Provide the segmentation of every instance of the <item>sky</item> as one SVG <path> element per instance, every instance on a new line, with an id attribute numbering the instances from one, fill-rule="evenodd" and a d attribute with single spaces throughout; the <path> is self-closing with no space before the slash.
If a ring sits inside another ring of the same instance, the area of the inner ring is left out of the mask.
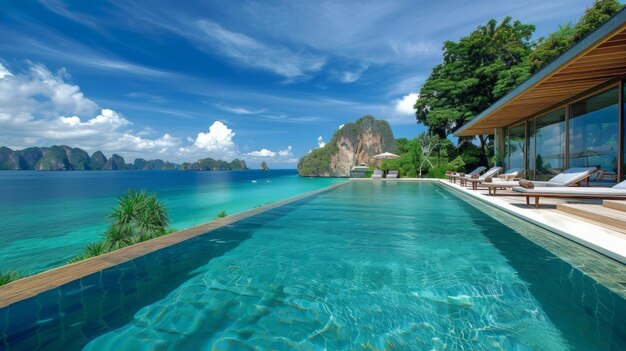
<path id="1" fill-rule="evenodd" d="M 91 151 L 101 150 L 108 156 L 116 152 L 131 162 L 137 157 L 183 162 L 208 157 L 230 160 L 239 157 L 255 168 L 264 160 L 272 168 L 294 168 L 299 158 L 326 143 L 340 126 L 368 114 L 389 121 L 395 136 L 412 138 L 426 129 L 416 123 L 412 107 L 430 70 L 442 60 L 441 46 L 445 40 L 456 40 L 493 18 L 500 20 L 509 15 L 520 21 L 536 25 L 536 39 L 571 21 L 576 21 L 593 0 L 463 1 L 231 1 L 126 1 L 0 0 L 0 144 L 15 149 L 63 144 Z"/>

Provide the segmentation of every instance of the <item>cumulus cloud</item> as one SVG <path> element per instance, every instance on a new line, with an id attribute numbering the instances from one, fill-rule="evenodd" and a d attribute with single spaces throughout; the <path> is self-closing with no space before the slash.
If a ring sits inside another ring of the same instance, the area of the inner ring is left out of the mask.
<path id="1" fill-rule="evenodd" d="M 415 112 L 414 106 L 417 99 L 418 99 L 419 95 L 418 93 L 413 92 L 406 95 L 399 99 L 394 100 L 394 107 L 396 112 L 403 114 L 414 114 Z"/>
<path id="2" fill-rule="evenodd" d="M 274 157 L 276 154 L 276 152 L 274 152 L 268 149 L 264 148 L 262 149 L 257 151 L 253 151 L 246 154 L 247 155 L 255 157 Z"/>
<path id="3" fill-rule="evenodd" d="M 0 62 L 0 79 L 4 78 L 6 76 L 10 76 L 12 75 Z"/>
<path id="4" fill-rule="evenodd" d="M 322 136 L 319 136 L 317 140 L 318 148 L 321 148 L 325 146 L 326 144 L 323 139 Z"/>
<path id="5" fill-rule="evenodd" d="M 281 150 L 278 153 L 278 155 L 282 157 L 293 156 L 292 150 L 292 146 L 288 146 L 287 149 Z"/>
<path id="6" fill-rule="evenodd" d="M 218 155 L 231 156 L 235 154 L 236 150 L 235 144 L 233 140 L 235 133 L 225 124 L 220 121 L 215 121 L 209 128 L 208 133 L 198 133 L 195 139 L 188 138 L 194 143 L 189 147 L 184 147 L 179 150 L 182 154 L 187 154 L 208 155 Z"/>
<path id="7" fill-rule="evenodd" d="M 273 162 L 288 163 L 293 163 L 299 161 L 294 156 L 292 150 L 292 146 L 287 146 L 287 148 L 280 150 L 276 152 L 266 148 L 263 148 L 259 150 L 249 152 L 243 155 L 245 158 L 255 160 L 272 160 Z"/>
<path id="8" fill-rule="evenodd" d="M 20 148 L 31 146 L 44 146 L 54 144 L 67 144 L 71 146 L 79 146 L 89 151 L 100 149 L 106 153 L 120 153 L 129 157 L 141 155 L 145 157 L 155 153 L 165 154 L 181 145 L 181 140 L 168 134 L 152 139 L 144 137 L 146 130 L 154 131 L 148 128 L 143 132 L 135 133 L 131 129 L 132 123 L 121 114 L 113 110 L 101 107 L 93 101 L 85 97 L 79 86 L 68 82 L 69 75 L 64 69 L 54 73 L 43 65 L 30 63 L 27 71 L 23 73 L 13 73 L 0 64 L 0 144 Z"/>

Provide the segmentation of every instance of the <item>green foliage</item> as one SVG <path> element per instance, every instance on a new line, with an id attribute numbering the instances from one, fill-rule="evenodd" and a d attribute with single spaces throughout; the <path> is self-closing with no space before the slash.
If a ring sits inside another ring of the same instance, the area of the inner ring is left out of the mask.
<path id="1" fill-rule="evenodd" d="M 12 272 L 11 271 L 7 272 L 0 272 L 0 286 L 7 284 L 11 282 L 19 279 L 23 277 L 22 276 L 16 272 Z"/>
<path id="2" fill-rule="evenodd" d="M 223 218 L 227 216 L 227 212 L 226 211 L 222 211 L 217 214 L 217 215 L 214 219 L 214 220 L 217 219 Z"/>
<path id="3" fill-rule="evenodd" d="M 581 40 L 622 9 L 623 5 L 616 0 L 596 0 L 591 7 L 586 10 L 584 14 L 574 26 L 570 23 L 560 27 L 557 31 L 545 37 L 541 38 L 537 41 L 535 50 L 529 56 L 529 60 L 531 73 L 535 73 L 543 67 L 551 62 L 572 46 Z"/>
<path id="4" fill-rule="evenodd" d="M 494 20 L 480 26 L 466 37 L 461 38 L 458 42 L 448 41 L 444 43 L 444 62 L 434 68 L 430 76 L 421 88 L 419 97 L 415 104 L 417 121 L 427 126 L 430 131 L 443 138 L 470 120 L 493 103 L 501 96 L 494 93 L 496 85 L 500 94 L 507 90 L 509 86 L 525 75 L 518 72 L 505 75 L 503 71 L 511 70 L 524 62 L 533 47 L 530 39 L 535 27 L 531 25 L 525 25 L 508 17 L 499 23 Z M 507 84 L 498 81 L 501 76 L 506 77 Z"/>
<path id="5" fill-rule="evenodd" d="M 131 245 L 177 231 L 172 228 L 166 228 L 169 224 L 169 218 L 165 206 L 157 199 L 156 194 L 152 194 L 141 191 L 137 192 L 130 189 L 127 193 L 118 199 L 118 205 L 109 216 L 112 220 L 112 222 L 105 233 L 103 240 L 89 244 L 85 248 L 83 253 L 70 259 L 67 263 L 74 263 L 88 258 L 93 257 Z"/>
<path id="6" fill-rule="evenodd" d="M 446 178 L 445 172 L 446 173 L 448 170 L 450 170 L 445 167 L 434 167 L 428 170 L 428 177 L 431 178 Z"/>
<path id="7" fill-rule="evenodd" d="M 457 172 L 464 171 L 465 167 L 465 162 L 462 157 L 463 156 L 457 156 L 456 158 L 451 161 L 444 167 L 446 172 L 447 171 L 453 171 Z"/>
<path id="8" fill-rule="evenodd" d="M 429 132 L 445 138 L 490 106 L 497 100 L 518 86 L 542 67 L 551 62 L 623 8 L 618 0 L 596 0 L 575 25 L 568 23 L 555 32 L 535 42 L 530 41 L 535 28 L 533 25 L 523 24 L 508 17 L 500 22 L 490 20 L 456 42 L 448 41 L 443 44 L 443 63 L 434 67 L 429 77 L 420 89 L 419 97 L 415 104 L 417 122 L 428 127 Z M 459 150 L 451 152 L 461 155 L 468 168 L 478 164 L 488 165 L 493 151 L 489 150 L 493 140 L 479 135 L 480 147 L 461 146 Z M 460 138 L 460 144 L 472 139 Z"/>
<path id="9" fill-rule="evenodd" d="M 118 200 L 118 205 L 110 216 L 113 221 L 106 233 L 106 240 L 109 250 L 112 250 L 150 239 L 165 234 L 169 222 L 169 218 L 165 206 L 157 199 L 156 194 L 150 194 L 142 191 L 138 192 L 131 190 Z"/>
<path id="10" fill-rule="evenodd" d="M 398 170 L 400 177 L 416 177 L 417 175 L 418 164 L 420 160 L 420 156 L 421 152 L 416 139 L 409 140 L 405 138 L 396 139 L 397 151 L 400 158 L 384 160 L 381 165 L 381 169 L 386 171 L 391 170 Z"/>

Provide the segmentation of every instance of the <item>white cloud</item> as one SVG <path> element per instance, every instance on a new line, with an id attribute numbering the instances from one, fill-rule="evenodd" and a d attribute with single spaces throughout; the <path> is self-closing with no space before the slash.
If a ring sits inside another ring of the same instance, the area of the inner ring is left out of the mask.
<path id="1" fill-rule="evenodd" d="M 325 146 L 326 144 L 323 139 L 322 136 L 319 136 L 317 140 L 318 147 L 321 148 Z"/>
<path id="2" fill-rule="evenodd" d="M 20 148 L 30 146 L 45 146 L 53 144 L 64 144 L 81 147 L 88 151 L 101 150 L 107 154 L 119 153 L 127 157 L 139 156 L 147 157 L 155 153 L 164 154 L 176 149 L 181 143 L 180 139 L 167 134 L 154 139 L 145 138 L 146 133 L 156 134 L 151 128 L 145 128 L 143 132 L 135 133 L 130 129 L 132 123 L 118 112 L 98 106 L 95 102 L 85 97 L 78 86 L 66 81 L 68 74 L 63 69 L 54 74 L 43 65 L 30 63 L 28 71 L 20 74 L 13 74 L 3 66 L 0 67 L 0 102 L 0 144 Z"/>
<path id="3" fill-rule="evenodd" d="M 246 66 L 270 71 L 290 79 L 295 79 L 320 70 L 326 64 L 326 58 L 316 55 L 292 51 L 285 47 L 268 45 L 244 34 L 227 30 L 217 23 L 206 20 L 200 20 L 195 23 L 196 34 L 186 31 L 180 34 L 187 36 L 192 35 L 194 40 L 210 46 L 211 53 L 216 52 Z M 205 50 L 208 48 L 200 47 Z"/>
<path id="4" fill-rule="evenodd" d="M 245 159 L 259 160 L 263 160 L 281 163 L 293 163 L 298 162 L 298 159 L 294 157 L 292 150 L 292 146 L 287 146 L 287 148 L 280 150 L 276 152 L 269 149 L 265 148 L 247 153 L 243 155 Z"/>
<path id="5" fill-rule="evenodd" d="M 338 128 L 338 130 L 343 128 L 345 125 L 346 124 L 341 124 Z"/>
<path id="6" fill-rule="evenodd" d="M 414 106 L 417 99 L 418 99 L 419 95 L 418 93 L 413 92 L 406 95 L 399 99 L 394 100 L 394 107 L 396 112 L 403 114 L 414 114 L 415 112 Z"/>
<path id="7" fill-rule="evenodd" d="M 281 150 L 278 153 L 279 156 L 284 157 L 293 156 L 292 150 L 292 146 L 288 146 L 287 149 Z"/>
<path id="8" fill-rule="evenodd" d="M 12 75 L 11 72 L 9 72 L 0 62 L 0 79 L 4 78 L 6 76 L 10 76 Z"/>
<path id="9" fill-rule="evenodd" d="M 342 72 L 339 76 L 339 80 L 344 83 L 352 83 L 360 79 L 363 73 L 368 69 L 368 65 L 364 65 L 358 69 L 354 71 L 346 71 Z"/>
<path id="10" fill-rule="evenodd" d="M 239 115 L 248 115 L 257 114 L 265 112 L 265 110 L 263 109 L 255 110 L 243 107 L 233 106 L 231 106 L 224 104 L 219 103 L 215 105 L 215 106 L 222 110 Z"/>
<path id="11" fill-rule="evenodd" d="M 262 150 L 254 151 L 250 152 L 245 155 L 256 157 L 262 157 L 260 158 L 267 157 L 272 157 L 276 156 L 277 153 L 265 148 L 260 149 Z"/>
<path id="12" fill-rule="evenodd" d="M 430 56 L 435 55 L 440 53 L 440 49 L 436 45 L 431 42 L 419 41 L 392 41 L 390 45 L 392 49 L 396 54 L 409 57 L 426 56 Z"/>
<path id="13" fill-rule="evenodd" d="M 192 149 L 204 151 L 211 153 L 220 153 L 229 154 L 233 153 L 235 149 L 235 145 L 232 139 L 235 135 L 232 129 L 220 121 L 215 121 L 209 128 L 208 133 L 198 133 L 196 138 L 192 146 Z"/>

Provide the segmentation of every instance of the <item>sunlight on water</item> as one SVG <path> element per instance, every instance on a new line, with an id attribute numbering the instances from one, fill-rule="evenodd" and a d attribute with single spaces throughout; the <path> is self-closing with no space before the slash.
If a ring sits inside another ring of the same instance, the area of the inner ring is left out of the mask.
<path id="1" fill-rule="evenodd" d="M 5 328 L 11 350 L 41 349 L 88 350 L 293 350 L 618 350 L 626 347 L 625 328 L 621 319 L 626 312 L 626 301 L 511 229 L 474 208 L 437 184 L 353 182 L 335 189 L 262 214 L 93 275 L 0 311 L 0 320 L 23 322 L 21 330 L 9 322 Z M 23 312 L 32 310 L 37 319 L 27 323 Z"/>

